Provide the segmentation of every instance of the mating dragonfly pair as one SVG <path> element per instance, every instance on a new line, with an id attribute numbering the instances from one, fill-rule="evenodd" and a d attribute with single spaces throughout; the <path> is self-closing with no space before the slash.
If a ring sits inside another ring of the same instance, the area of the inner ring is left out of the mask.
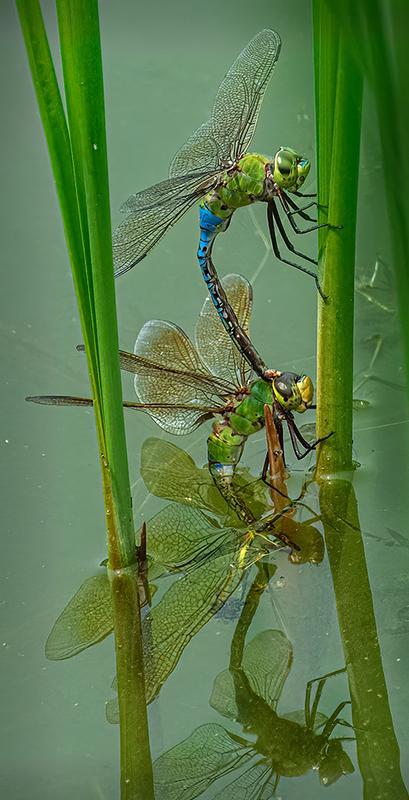
<path id="1" fill-rule="evenodd" d="M 273 159 L 247 152 L 255 129 L 264 93 L 280 51 L 280 38 L 274 31 L 266 29 L 256 35 L 238 56 L 218 90 L 210 119 L 196 130 L 172 160 L 168 179 L 130 197 L 122 208 L 128 215 L 113 235 L 113 250 L 116 275 L 121 275 L 140 261 L 194 202 L 200 200 L 200 239 L 198 259 L 216 314 L 209 301 L 205 301 L 196 330 L 196 348 L 178 326 L 155 320 L 145 324 L 137 337 L 134 354 L 120 352 L 120 367 L 134 374 L 138 403 L 123 403 L 126 407 L 145 411 L 165 430 L 174 434 L 188 433 L 206 420 L 216 417 L 208 443 L 209 469 L 219 490 L 246 524 L 255 521 L 233 488 L 234 474 L 248 436 L 264 426 L 264 405 L 271 407 L 283 450 L 283 422 L 287 425 L 296 457 L 301 458 L 316 447 L 318 440 L 308 444 L 294 422 L 293 413 L 313 408 L 313 385 L 308 376 L 268 368 L 247 335 L 253 295 L 249 283 L 239 276 L 231 276 L 221 285 L 211 258 L 215 235 L 226 230 L 236 209 L 261 201 L 267 203 L 267 219 L 273 250 L 278 259 L 312 276 L 323 297 L 316 275 L 308 269 L 282 256 L 278 244 L 278 234 L 287 248 L 301 258 L 316 264 L 314 260 L 296 250 L 286 234 L 280 212 L 284 213 L 295 233 L 306 233 L 319 227 L 305 210 L 317 204 L 315 199 L 301 209 L 289 195 L 298 195 L 310 169 L 310 162 L 288 147 L 281 147 Z M 42 396 L 27 398 L 35 402 L 59 405 L 92 405 L 88 398 Z M 294 219 L 297 214 L 314 224 L 301 231 Z M 225 328 L 221 337 L 220 320 Z"/>

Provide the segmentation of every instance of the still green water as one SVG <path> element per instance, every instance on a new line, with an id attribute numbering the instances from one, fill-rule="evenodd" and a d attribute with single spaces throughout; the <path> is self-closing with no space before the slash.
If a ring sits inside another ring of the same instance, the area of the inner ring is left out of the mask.
<path id="1" fill-rule="evenodd" d="M 115 669 L 111 638 L 71 660 L 55 663 L 45 660 L 44 643 L 58 614 L 86 578 L 96 573 L 105 554 L 104 527 L 93 418 L 86 410 L 41 409 L 23 402 L 27 393 L 88 393 L 85 361 L 74 349 L 81 337 L 60 217 L 15 10 L 11 4 L 2 5 L 2 82 L 6 100 L 2 131 L 4 161 L 2 250 L 4 283 L 1 315 L 4 413 L 1 440 L 3 460 L 2 665 L 3 705 L 2 779 L 4 796 L 12 798 L 113 798 L 118 796 L 118 729 L 105 721 L 105 701 L 115 696 L 110 686 Z M 254 141 L 254 150 L 273 154 L 279 145 L 288 144 L 314 161 L 314 117 L 310 3 L 302 0 L 239 2 L 195 4 L 179 1 L 172 5 L 100 2 L 113 220 L 119 222 L 118 208 L 128 195 L 166 176 L 170 159 L 189 134 L 206 118 L 220 80 L 242 46 L 263 26 L 277 29 L 283 40 L 282 52 L 262 110 Z M 409 442 L 409 414 L 405 400 L 398 323 L 374 114 L 370 97 L 365 97 L 359 206 L 356 315 L 356 398 L 370 402 L 355 413 L 354 453 L 359 466 L 354 481 L 393 726 L 401 750 L 402 776 L 408 781 L 407 673 L 409 622 L 409 548 L 406 456 Z M 265 239 L 265 209 L 238 212 L 227 235 L 218 239 L 214 258 L 222 275 L 237 270 L 253 282 L 255 297 L 251 335 L 268 365 L 315 374 L 316 288 L 311 280 L 273 261 Z M 269 628 L 282 630 L 293 647 L 294 659 L 280 699 L 280 715 L 303 707 L 306 682 L 345 665 L 328 559 L 318 566 L 290 564 L 284 551 L 275 558 L 277 569 L 262 597 L 248 637 Z M 195 257 L 198 235 L 197 213 L 193 209 L 169 234 L 147 260 L 117 283 L 121 347 L 132 350 L 136 333 L 148 318 L 170 319 L 191 333 L 205 294 Z M 232 613 L 214 617 L 195 637 L 149 710 L 153 758 L 189 736 L 198 726 L 214 722 L 242 736 L 241 725 L 223 718 L 209 703 L 215 677 L 228 666 L 231 640 L 238 619 Z M 282 778 L 276 795 L 283 798 L 361 798 L 364 791 L 353 742 L 344 744 L 356 770 L 329 787 L 321 787 L 315 770 L 300 778 Z M 166 504 L 147 492 L 139 473 L 141 444 L 147 437 L 161 435 L 149 418 L 134 414 L 126 419 L 136 521 L 148 520 Z M 319 709 L 328 715 L 350 695 L 343 674 L 328 681 Z M 174 443 L 188 451 L 200 467 L 205 462 L 205 429 Z M 263 433 L 246 447 L 244 462 L 257 475 L 265 454 Z M 304 474 L 291 462 L 290 494 L 296 495 Z M 54 47 L 56 43 L 52 2 L 43 3 Z M 385 773 L 381 794 L 369 793 L 366 797 L 394 797 Z M 313 234 L 301 245 L 313 257 L 317 245 Z M 124 396 L 133 400 L 132 379 L 124 377 Z M 216 784 L 202 798 L 215 798 L 224 784 Z M 382 752 L 384 730 L 372 731 Z M 307 186 L 315 189 L 314 173 Z"/>

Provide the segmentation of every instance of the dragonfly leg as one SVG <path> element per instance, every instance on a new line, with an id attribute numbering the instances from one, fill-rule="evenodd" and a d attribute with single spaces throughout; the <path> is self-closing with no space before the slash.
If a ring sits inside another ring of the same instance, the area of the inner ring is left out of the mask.
<path id="1" fill-rule="evenodd" d="M 292 215 L 291 208 L 292 201 L 290 202 L 288 197 L 283 193 L 281 192 L 277 195 L 279 199 L 284 212 L 292 228 L 296 234 L 305 234 L 309 232 L 317 230 L 324 227 L 330 228 L 343 227 L 341 226 L 331 226 L 328 222 L 319 224 L 315 224 L 304 229 L 303 230 L 299 228 Z M 304 211 L 301 215 L 303 216 Z M 299 211 L 298 206 L 297 209 Z"/>
<path id="2" fill-rule="evenodd" d="M 310 270 L 296 263 L 284 258 L 281 254 L 278 245 L 275 231 L 274 214 L 274 201 L 270 201 L 267 205 L 267 217 L 269 230 L 273 251 L 278 260 L 295 268 L 313 277 L 318 291 L 324 302 L 327 298 L 323 293 L 316 274 Z"/>
<path id="3" fill-rule="evenodd" d="M 305 714 L 307 727 L 313 728 L 314 726 L 317 712 L 323 689 L 326 682 L 329 677 L 333 677 L 346 672 L 346 668 L 344 667 L 308 681 L 306 688 L 305 701 Z M 312 687 L 314 683 L 318 683 L 316 693 L 311 706 L 311 697 Z M 336 716 L 338 716 L 338 708 L 337 712 Z"/>
<path id="4" fill-rule="evenodd" d="M 310 257 L 296 250 L 294 246 L 288 236 L 286 232 L 280 217 L 277 207 L 273 201 L 272 207 L 274 218 L 285 245 L 291 252 L 309 262 L 317 266 L 318 262 Z"/>
<path id="5" fill-rule="evenodd" d="M 317 439 L 310 443 L 304 438 L 298 428 L 290 417 L 287 417 L 287 423 L 294 452 L 298 460 L 300 460 L 306 456 L 310 452 L 316 449 L 318 444 L 326 440 L 332 436 L 334 432 L 331 432 L 325 436 Z M 305 448 L 304 453 L 299 449 L 298 442 Z"/>
<path id="6" fill-rule="evenodd" d="M 255 529 L 259 534 L 265 532 L 280 540 L 287 546 L 294 550 L 299 551 L 300 547 L 289 539 L 285 534 L 275 528 L 274 525 L 282 516 L 293 509 L 293 504 L 290 499 L 290 503 L 280 511 L 254 525 Z"/>
<path id="7" fill-rule="evenodd" d="M 328 719 L 322 731 L 322 735 L 326 738 L 329 738 L 337 724 L 345 722 L 338 719 L 340 713 L 346 705 L 351 704 L 351 701 L 343 701 L 337 707 L 332 714 Z"/>
<path id="8" fill-rule="evenodd" d="M 261 478 L 263 483 L 276 492 L 282 497 L 288 500 L 290 500 L 289 496 L 283 492 L 278 489 L 273 483 L 268 480 L 267 475 L 269 468 L 269 457 L 267 452 L 264 462 Z"/>
<path id="9" fill-rule="evenodd" d="M 298 214 L 304 219 L 317 223 L 317 219 L 313 218 L 304 212 L 308 209 L 315 206 L 316 208 L 321 207 L 316 200 L 311 202 L 306 205 L 301 207 L 297 205 L 293 199 L 288 195 L 284 192 L 286 203 L 294 210 L 288 212 L 290 217 Z"/>
<path id="10" fill-rule="evenodd" d="M 310 198 L 317 197 L 317 193 L 304 193 L 297 191 L 293 192 L 297 197 Z"/>

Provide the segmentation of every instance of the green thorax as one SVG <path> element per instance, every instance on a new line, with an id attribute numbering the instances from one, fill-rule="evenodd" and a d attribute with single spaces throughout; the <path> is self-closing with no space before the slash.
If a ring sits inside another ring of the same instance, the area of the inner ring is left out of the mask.
<path id="1" fill-rule="evenodd" d="M 274 400 L 272 387 L 271 383 L 259 378 L 249 386 L 250 393 L 243 398 L 236 407 L 234 411 L 229 414 L 229 421 L 233 431 L 246 437 L 260 430 L 264 424 L 264 406 L 266 403 L 271 407 Z"/>
<path id="2" fill-rule="evenodd" d="M 234 176 L 229 176 L 226 171 L 220 178 L 220 185 L 205 196 L 202 201 L 215 215 L 223 219 L 228 219 L 236 209 L 250 204 L 264 193 L 265 167 L 272 160 L 255 153 L 243 156 L 237 164 L 238 170 Z"/>
<path id="3" fill-rule="evenodd" d="M 274 399 L 271 383 L 260 379 L 249 385 L 249 394 L 237 403 L 236 407 L 226 415 L 222 423 L 215 422 L 211 433 L 208 439 L 208 455 L 209 463 L 215 463 L 237 465 L 240 460 L 244 445 L 247 437 L 259 431 L 264 425 L 264 404 L 268 403 L 271 407 Z"/>

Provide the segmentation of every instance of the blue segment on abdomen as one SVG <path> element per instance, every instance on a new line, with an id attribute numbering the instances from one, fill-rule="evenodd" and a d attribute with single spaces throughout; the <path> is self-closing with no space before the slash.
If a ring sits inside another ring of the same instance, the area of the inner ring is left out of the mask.
<path id="1" fill-rule="evenodd" d="M 207 252 L 213 240 L 219 231 L 225 229 L 226 221 L 212 213 L 206 206 L 200 206 L 200 240 L 197 254 L 200 265 L 203 269 L 204 263 L 207 259 Z"/>

